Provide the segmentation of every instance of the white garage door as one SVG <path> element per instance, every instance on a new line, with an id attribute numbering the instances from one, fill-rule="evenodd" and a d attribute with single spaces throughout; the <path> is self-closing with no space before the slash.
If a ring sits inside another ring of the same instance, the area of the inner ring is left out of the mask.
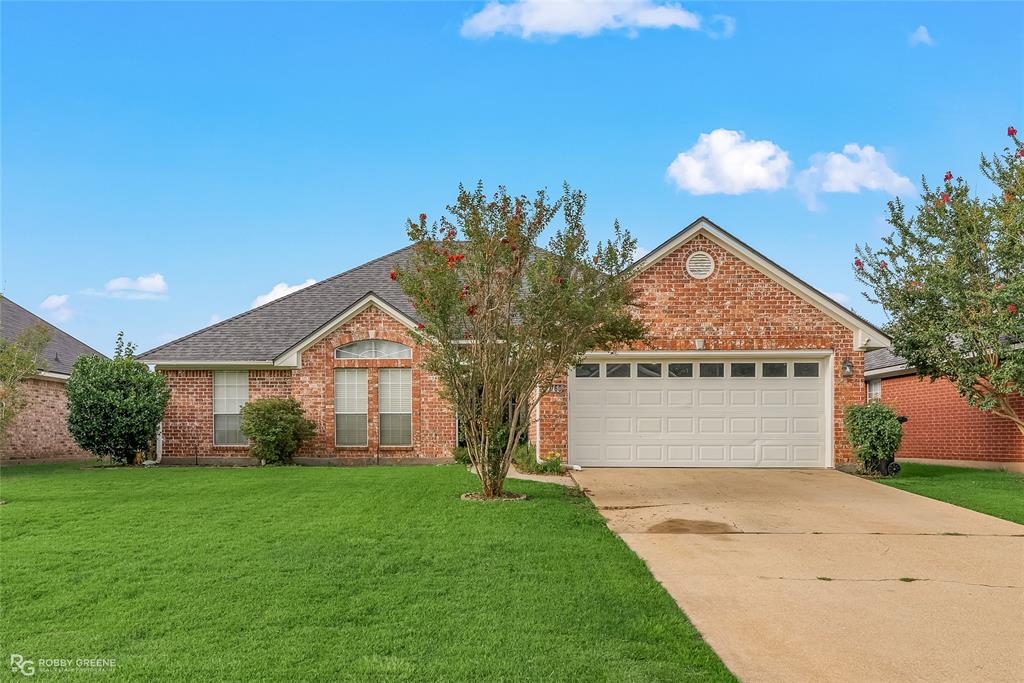
<path id="1" fill-rule="evenodd" d="M 828 419 L 831 386 L 828 358 L 695 358 L 663 357 L 638 360 L 589 360 L 569 373 L 569 462 L 585 466 L 659 467 L 829 467 L 828 441 L 830 430 Z"/>

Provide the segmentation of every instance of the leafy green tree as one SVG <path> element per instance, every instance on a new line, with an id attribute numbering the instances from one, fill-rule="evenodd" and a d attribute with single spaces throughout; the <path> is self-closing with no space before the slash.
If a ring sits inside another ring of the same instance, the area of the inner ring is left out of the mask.
<path id="1" fill-rule="evenodd" d="M 158 426 L 163 417 L 170 395 L 164 376 L 150 371 L 148 367 L 134 358 L 135 344 L 124 342 L 122 331 L 118 334 L 113 358 L 90 355 L 80 356 L 76 361 L 66 387 L 69 408 L 68 423 L 69 431 L 79 446 L 100 458 L 109 456 L 112 462 L 131 464 L 138 452 L 146 450 L 155 437 Z"/>
<path id="2" fill-rule="evenodd" d="M 267 398 L 248 402 L 241 409 L 241 431 L 250 441 L 250 454 L 268 464 L 278 464 L 288 462 L 304 441 L 312 438 L 315 434 L 315 424 L 306 417 L 300 404 L 295 398 Z"/>
<path id="3" fill-rule="evenodd" d="M 597 245 L 591 254 L 584 226 L 585 194 L 566 185 L 561 198 L 553 201 L 542 190 L 532 199 L 509 195 L 503 186 L 488 197 L 481 182 L 472 192 L 460 186 L 456 202 L 448 207 L 450 215 L 428 226 L 426 214 L 408 222 L 408 234 L 416 249 L 407 266 L 392 274 L 412 300 L 423 323 L 416 340 L 426 348 L 424 367 L 439 377 L 443 393 L 458 415 L 471 461 L 486 497 L 502 497 L 505 478 L 514 452 L 526 431 L 530 414 L 544 394 L 589 350 L 610 348 L 642 338 L 645 328 L 634 315 L 635 297 L 626 275 L 637 242 L 615 222 L 613 239 Z M 564 223 L 553 232 L 546 249 L 537 248 L 538 239 L 560 214 Z"/>
<path id="4" fill-rule="evenodd" d="M 988 199 L 974 196 L 966 182 L 947 170 L 940 186 L 933 188 L 922 178 L 921 205 L 909 213 L 899 199 L 889 202 L 889 222 L 895 229 L 879 249 L 858 245 L 854 267 L 858 279 L 869 287 L 868 300 L 881 304 L 890 318 L 888 329 L 894 352 L 903 357 L 925 378 L 950 380 L 969 404 L 1012 421 L 1024 433 L 1024 417 L 1016 412 L 1010 397 L 1019 394 L 1024 383 L 1024 266 L 1024 146 L 1012 125 L 1007 131 L 1012 143 L 1000 153 L 981 157 L 980 170 L 996 189 Z"/>
<path id="5" fill-rule="evenodd" d="M 50 339 L 50 332 L 44 325 L 36 324 L 22 331 L 14 340 L 0 339 L 0 436 L 4 435 L 16 415 L 27 403 L 24 393 L 24 381 L 37 375 L 44 362 L 41 356 Z"/>

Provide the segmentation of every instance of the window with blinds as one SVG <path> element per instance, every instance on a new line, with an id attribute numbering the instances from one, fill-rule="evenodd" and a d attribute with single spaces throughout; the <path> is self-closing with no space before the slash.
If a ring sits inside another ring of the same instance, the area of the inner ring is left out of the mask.
<path id="1" fill-rule="evenodd" d="M 337 446 L 367 446 L 367 369 L 352 368 L 354 369 L 336 369 L 334 381 L 335 419 L 335 442 Z"/>
<path id="2" fill-rule="evenodd" d="M 412 446 L 412 403 L 411 368 L 388 368 L 379 370 L 380 446 Z"/>
<path id="3" fill-rule="evenodd" d="M 214 373 L 213 394 L 214 432 L 214 445 L 247 445 L 248 441 L 240 431 L 240 408 L 248 401 L 248 371 L 218 371 Z"/>

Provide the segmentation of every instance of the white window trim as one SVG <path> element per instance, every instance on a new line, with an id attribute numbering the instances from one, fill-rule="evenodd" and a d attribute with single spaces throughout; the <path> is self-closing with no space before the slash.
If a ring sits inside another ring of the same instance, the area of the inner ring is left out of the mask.
<path id="1" fill-rule="evenodd" d="M 866 381 L 867 387 L 867 402 L 876 401 L 880 401 L 882 397 L 882 384 L 881 379 L 870 379 Z M 877 389 L 877 393 L 873 390 Z"/>
<path id="2" fill-rule="evenodd" d="M 337 448 L 367 448 L 369 443 L 368 402 L 368 386 L 369 372 L 364 368 L 335 368 L 332 378 L 335 389 L 335 396 L 332 410 L 335 417 L 334 434 L 334 446 Z M 339 373 L 359 373 L 360 371 L 363 375 L 363 380 L 366 390 L 364 393 L 364 400 L 367 402 L 362 411 L 339 411 L 337 404 L 337 380 Z M 361 444 L 342 444 L 338 443 L 337 415 L 364 415 L 366 424 L 364 442 Z"/>
<path id="3" fill-rule="evenodd" d="M 244 381 L 242 385 L 245 389 L 245 399 L 242 404 L 243 405 L 249 401 L 248 393 L 248 370 L 240 371 L 215 371 L 213 374 L 213 397 L 212 404 L 213 426 L 213 445 L 215 448 L 222 447 L 249 447 L 249 441 L 243 434 L 241 443 L 217 443 L 216 415 L 240 415 L 240 405 L 239 412 L 230 413 L 217 411 L 217 380 L 218 376 L 223 377 L 227 375 L 240 375 L 244 377 Z"/>
<path id="4" fill-rule="evenodd" d="M 402 343 L 384 339 L 363 339 L 353 341 L 336 348 L 333 355 L 336 360 L 411 360 L 413 355 L 413 348 Z M 359 345 L 368 346 L 369 355 L 355 355 L 350 352 L 346 355 L 341 355 L 346 349 L 358 346 Z M 385 347 L 389 347 L 393 350 L 389 353 L 382 352 Z"/>
<path id="5" fill-rule="evenodd" d="M 380 418 L 386 415 L 408 415 L 410 427 L 409 434 L 409 442 L 405 444 L 390 444 L 384 445 L 381 441 L 383 426 L 383 419 L 378 420 L 378 443 L 381 448 L 408 448 L 414 446 L 414 438 L 412 426 L 413 411 L 412 406 L 412 372 L 411 368 L 380 368 L 378 371 L 378 414 Z M 409 407 L 408 411 L 390 411 L 386 412 L 382 410 L 383 402 L 380 398 L 383 393 L 383 377 L 393 372 L 404 373 L 408 373 L 408 401 Z"/>

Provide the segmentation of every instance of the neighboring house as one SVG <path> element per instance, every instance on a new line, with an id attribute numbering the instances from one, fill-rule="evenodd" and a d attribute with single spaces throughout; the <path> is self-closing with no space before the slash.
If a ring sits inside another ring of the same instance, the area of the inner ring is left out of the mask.
<path id="1" fill-rule="evenodd" d="M 865 354 L 866 397 L 870 400 L 880 400 L 908 419 L 904 424 L 904 439 L 898 455 L 899 460 L 962 466 L 999 468 L 1024 472 L 1024 436 L 1014 424 L 1006 419 L 970 406 L 959 394 L 954 384 L 946 380 L 932 382 L 926 378 L 921 378 L 905 359 L 895 355 L 888 349 L 880 349 Z M 1018 414 L 1024 414 L 1024 397 L 1018 395 L 1011 400 Z"/>
<path id="2" fill-rule="evenodd" d="M 882 332 L 702 217 L 636 263 L 633 278 L 650 331 L 648 345 L 613 353 L 592 353 L 544 398 L 532 419 L 530 434 L 541 455 L 558 453 L 572 465 L 607 466 L 829 467 L 852 460 L 843 432 L 842 411 L 847 404 L 864 402 L 863 352 L 889 344 Z M 167 462 L 215 462 L 246 457 L 248 451 L 239 429 L 239 408 L 245 401 L 270 396 L 294 396 L 317 426 L 316 437 L 300 450 L 298 462 L 369 462 L 411 458 L 448 458 L 456 440 L 456 418 L 439 394 L 438 380 L 418 367 L 423 350 L 415 346 L 410 332 L 418 323 L 416 310 L 388 273 L 409 259 L 408 247 L 140 355 L 167 378 L 173 394 L 163 423 L 162 453 Z"/>
<path id="3" fill-rule="evenodd" d="M 88 453 L 80 449 L 69 434 L 67 427 L 68 408 L 65 393 L 65 383 L 70 375 L 75 360 L 83 354 L 102 355 L 89 346 L 43 320 L 5 297 L 0 300 L 0 335 L 11 342 L 24 330 L 36 324 L 44 325 L 50 333 L 50 340 L 40 359 L 39 375 L 25 382 L 27 404 L 15 417 L 7 433 L 0 443 L 0 458 L 5 462 L 63 460 L 89 457 Z"/>

